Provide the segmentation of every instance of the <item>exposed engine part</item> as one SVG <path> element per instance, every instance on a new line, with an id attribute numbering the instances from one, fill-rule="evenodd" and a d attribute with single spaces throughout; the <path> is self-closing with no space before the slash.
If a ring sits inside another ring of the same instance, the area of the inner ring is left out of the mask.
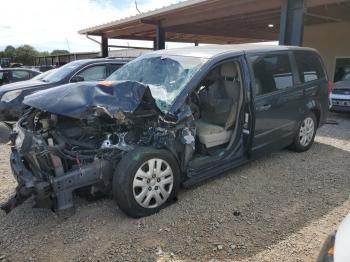
<path id="1" fill-rule="evenodd" d="M 17 173 L 27 174 L 35 178 L 33 184 L 23 182 L 18 192 L 23 192 L 11 200 L 4 208 L 8 212 L 30 195 L 35 195 L 36 207 L 48 207 L 57 210 L 64 210 L 73 206 L 72 197 L 73 191 L 83 187 L 93 186 L 103 193 L 111 193 L 113 171 L 126 152 L 134 149 L 139 146 L 144 147 L 152 147 L 160 149 L 166 148 L 179 158 L 184 169 L 193 156 L 195 147 L 195 129 L 192 124 L 193 120 L 189 107 L 182 111 L 179 116 L 167 116 L 147 107 L 141 107 L 132 114 L 116 111 L 111 117 L 110 112 L 100 107 L 95 107 L 87 116 L 80 119 L 73 117 L 61 115 L 35 109 L 29 109 L 17 124 L 12 140 L 14 152 L 12 162 L 17 164 L 20 168 Z"/>
<path id="2" fill-rule="evenodd" d="M 125 138 L 128 132 L 124 132 L 122 133 L 117 133 L 118 138 L 118 142 L 117 144 L 113 144 L 111 137 L 113 135 L 109 134 L 107 135 L 107 139 L 104 141 L 103 142 L 101 148 L 104 149 L 111 149 L 115 148 L 124 151 L 129 151 L 133 149 L 134 147 L 127 144 L 126 145 Z"/>

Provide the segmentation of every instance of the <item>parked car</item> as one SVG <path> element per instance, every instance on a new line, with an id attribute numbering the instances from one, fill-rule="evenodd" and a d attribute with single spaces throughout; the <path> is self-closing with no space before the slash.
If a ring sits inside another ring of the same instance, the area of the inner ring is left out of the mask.
<path id="1" fill-rule="evenodd" d="M 343 221 L 337 231 L 333 232 L 327 239 L 322 249 L 318 258 L 317 262 L 346 262 L 350 261 L 350 252 L 349 248 L 350 238 L 350 212 L 347 217 Z"/>
<path id="2" fill-rule="evenodd" d="M 24 97 L 35 92 L 69 83 L 88 81 L 104 80 L 105 79 L 116 70 L 129 61 L 131 59 L 88 59 L 86 60 L 80 60 L 69 63 L 62 67 L 57 69 L 52 73 L 48 74 L 43 78 L 35 79 L 33 80 L 10 84 L 0 88 L 0 122 L 0 140 L 3 142 L 8 140 L 9 132 L 11 129 L 14 122 L 18 120 L 19 116 L 23 113 L 24 106 L 22 103 Z"/>
<path id="3" fill-rule="evenodd" d="M 207 46 L 159 51 L 141 56 L 118 70 L 102 83 L 81 83 L 74 85 L 65 85 L 25 97 L 24 104 L 30 107 L 19 121 L 11 140 L 13 144 L 10 165 L 19 184 L 16 197 L 9 200 L 2 208 L 7 212 L 34 194 L 37 207 L 49 207 L 59 212 L 73 207 L 72 193 L 83 188 L 91 193 L 100 192 L 113 195 L 121 210 L 131 217 L 141 217 L 153 214 L 173 201 L 181 185 L 189 186 L 232 169 L 275 149 L 289 147 L 298 152 L 306 151 L 312 146 L 317 128 L 324 123 L 328 113 L 329 85 L 323 63 L 317 51 L 307 48 L 252 45 L 230 45 L 226 46 Z"/>
<path id="4" fill-rule="evenodd" d="M 56 71 L 56 69 L 53 69 L 49 70 L 45 72 L 41 73 L 30 80 L 40 80 L 44 79 L 47 75 L 52 73 Z"/>
<path id="5" fill-rule="evenodd" d="M 341 81 L 334 83 L 331 96 L 331 111 L 338 112 L 350 112 L 350 71 L 349 71 L 343 74 Z"/>
<path id="6" fill-rule="evenodd" d="M 31 79 L 37 75 L 41 73 L 38 71 L 28 69 L 20 68 L 8 68 L 6 69 L 0 69 L 0 86 L 11 83 L 23 81 Z"/>

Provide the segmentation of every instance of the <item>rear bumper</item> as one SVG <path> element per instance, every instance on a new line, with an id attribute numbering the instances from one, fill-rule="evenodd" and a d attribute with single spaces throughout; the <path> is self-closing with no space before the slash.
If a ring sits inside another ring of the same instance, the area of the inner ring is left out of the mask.
<path id="1" fill-rule="evenodd" d="M 336 112 L 350 112 L 350 95 L 338 94 L 332 94 L 330 98 L 331 102 L 331 106 L 330 110 Z"/>
<path id="2" fill-rule="evenodd" d="M 330 111 L 335 112 L 341 112 L 350 113 L 350 106 L 344 106 L 332 105 L 330 109 Z"/>

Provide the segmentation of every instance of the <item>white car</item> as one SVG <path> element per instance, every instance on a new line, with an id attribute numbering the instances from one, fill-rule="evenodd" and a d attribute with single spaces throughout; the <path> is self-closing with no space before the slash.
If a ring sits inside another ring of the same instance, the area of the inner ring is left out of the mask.
<path id="1" fill-rule="evenodd" d="M 324 245 L 318 258 L 317 262 L 350 262 L 350 212 L 347 217 L 343 221 L 337 231 L 330 235 Z"/>

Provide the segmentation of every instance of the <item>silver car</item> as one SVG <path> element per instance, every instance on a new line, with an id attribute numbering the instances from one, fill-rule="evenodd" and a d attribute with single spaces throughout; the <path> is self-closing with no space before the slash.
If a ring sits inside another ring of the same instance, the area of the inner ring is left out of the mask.
<path id="1" fill-rule="evenodd" d="M 330 98 L 331 107 L 331 111 L 338 112 L 350 112 L 350 71 L 349 71 L 340 79 L 342 80 L 335 83 L 334 83 L 332 92 Z"/>

